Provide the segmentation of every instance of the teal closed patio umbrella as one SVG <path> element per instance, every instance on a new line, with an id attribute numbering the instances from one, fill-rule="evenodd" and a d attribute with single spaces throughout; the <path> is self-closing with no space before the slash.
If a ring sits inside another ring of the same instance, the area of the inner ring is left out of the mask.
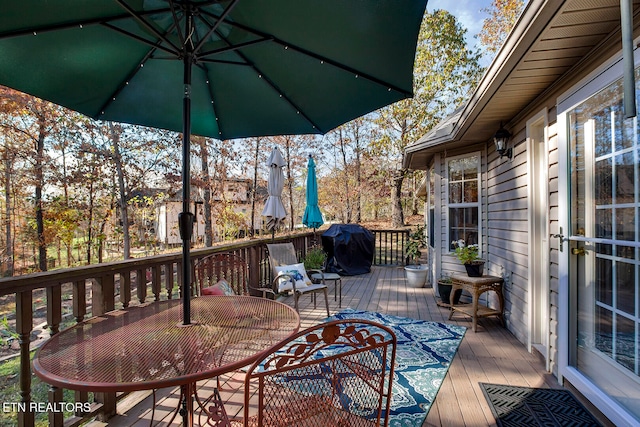
<path id="1" fill-rule="evenodd" d="M 3 3 L 0 15 L 0 84 L 19 90 L 80 112 L 96 119 L 125 122 L 178 131 L 183 133 L 182 155 L 183 207 L 179 222 L 182 241 L 182 295 L 184 303 L 184 324 L 190 324 L 190 259 L 189 250 L 193 221 L 190 205 L 190 137 L 192 133 L 222 139 L 268 135 L 324 133 L 345 122 L 412 95 L 412 75 L 417 37 L 427 0 L 54 0 L 23 0 Z"/>
<path id="2" fill-rule="evenodd" d="M 313 228 L 315 234 L 315 229 L 323 225 L 324 221 L 318 205 L 318 193 L 316 172 L 315 167 L 315 163 L 312 156 L 309 154 L 307 179 L 306 184 L 306 205 L 303 217 L 302 224 L 310 228 Z"/>

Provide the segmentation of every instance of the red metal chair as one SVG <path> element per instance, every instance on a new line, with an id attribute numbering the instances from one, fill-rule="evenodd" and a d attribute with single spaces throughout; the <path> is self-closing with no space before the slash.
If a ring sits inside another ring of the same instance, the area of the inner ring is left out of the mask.
<path id="1" fill-rule="evenodd" d="M 350 319 L 327 322 L 304 330 L 268 350 L 263 357 L 252 365 L 247 372 L 245 386 L 244 426 L 333 427 L 387 426 L 391 398 L 396 346 L 396 337 L 392 330 L 383 325 L 365 320 Z"/>
<path id="2" fill-rule="evenodd" d="M 249 275 L 247 262 L 241 257 L 233 253 L 216 253 L 204 257 L 200 259 L 195 263 L 194 268 L 193 282 L 195 283 L 198 296 L 202 294 L 202 289 L 215 286 L 221 280 L 225 280 L 237 295 L 249 295 Z"/>

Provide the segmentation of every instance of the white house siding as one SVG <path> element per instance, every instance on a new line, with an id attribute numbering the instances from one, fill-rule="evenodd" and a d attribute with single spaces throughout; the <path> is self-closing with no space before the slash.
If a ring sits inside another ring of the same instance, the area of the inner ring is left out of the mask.
<path id="1" fill-rule="evenodd" d="M 530 299 L 528 277 L 529 237 L 528 186 L 530 182 L 527 165 L 526 122 L 530 116 L 526 116 L 513 128 L 513 160 L 500 159 L 492 145 L 489 150 L 489 162 L 487 176 L 488 190 L 488 226 L 486 230 L 488 241 L 491 273 L 505 278 L 505 317 L 510 331 L 524 344 L 528 343 L 530 329 L 528 307 Z M 548 185 L 549 220 L 548 225 L 549 235 L 558 234 L 558 146 L 555 105 L 549 103 L 547 111 Z M 548 298 L 549 330 L 549 370 L 558 376 L 558 238 L 549 238 L 549 294 Z M 536 105 L 531 111 L 540 111 L 540 106 Z M 553 103 L 551 98 L 547 101 Z"/>
<path id="2" fill-rule="evenodd" d="M 482 221 L 481 225 L 482 255 L 487 261 L 485 273 L 505 277 L 505 318 L 509 330 L 525 345 L 529 339 L 528 288 L 529 231 L 528 214 L 528 192 L 529 178 L 527 165 L 526 118 L 514 127 L 513 156 L 511 160 L 499 157 L 492 142 L 463 149 L 444 151 L 434 156 L 436 195 L 440 195 L 435 204 L 436 275 L 447 275 L 458 272 L 464 272 L 462 265 L 451 253 L 447 227 L 447 190 L 446 167 L 448 158 L 479 151 L 481 155 L 481 202 Z M 548 157 L 549 225 L 550 234 L 558 234 L 558 173 L 556 111 L 555 106 L 549 104 L 547 118 Z M 549 269 L 549 367 L 557 376 L 558 276 L 558 239 L 550 238 Z M 497 306 L 495 294 L 485 294 L 489 299 L 490 305 Z"/>
<path id="3" fill-rule="evenodd" d="M 527 279 L 528 263 L 528 226 L 527 193 L 528 189 L 527 160 L 524 141 L 524 130 L 514 132 L 513 159 L 500 158 L 492 145 L 489 149 L 487 179 L 487 214 L 488 226 L 486 230 L 491 273 L 505 278 L 505 319 L 511 332 L 522 342 L 526 342 L 528 335 Z"/>

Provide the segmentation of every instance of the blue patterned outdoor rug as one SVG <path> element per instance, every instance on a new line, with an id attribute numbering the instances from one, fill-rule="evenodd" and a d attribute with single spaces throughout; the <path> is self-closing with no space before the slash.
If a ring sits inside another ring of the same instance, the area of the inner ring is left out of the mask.
<path id="1" fill-rule="evenodd" d="M 396 361 L 389 425 L 393 427 L 421 427 L 436 396 L 466 330 L 465 327 L 359 310 L 346 309 L 327 319 L 366 319 L 381 323 L 393 329 L 397 337 Z"/>

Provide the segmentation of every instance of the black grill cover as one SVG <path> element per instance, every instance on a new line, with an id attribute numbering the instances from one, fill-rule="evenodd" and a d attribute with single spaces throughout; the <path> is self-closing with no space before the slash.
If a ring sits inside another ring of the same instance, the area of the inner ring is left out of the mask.
<path id="1" fill-rule="evenodd" d="M 321 235 L 323 249 L 328 255 L 327 260 L 326 271 L 348 276 L 362 274 L 370 272 L 371 266 L 373 261 L 375 242 L 373 233 L 361 226 L 356 224 L 334 224 Z"/>

